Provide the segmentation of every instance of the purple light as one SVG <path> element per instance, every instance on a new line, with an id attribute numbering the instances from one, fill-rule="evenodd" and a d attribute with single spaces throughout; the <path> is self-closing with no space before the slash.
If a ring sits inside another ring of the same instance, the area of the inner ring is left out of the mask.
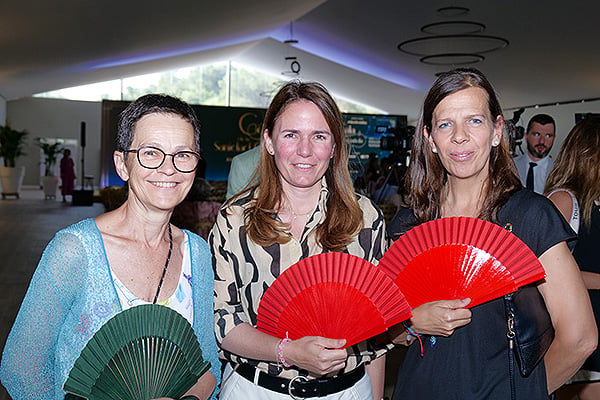
<path id="1" fill-rule="evenodd" d="M 246 35 L 242 37 L 238 36 L 219 40 L 208 43 L 193 44 L 182 46 L 177 48 L 159 49 L 153 51 L 135 54 L 128 53 L 125 57 L 110 58 L 98 60 L 88 63 L 86 67 L 89 70 L 93 70 L 117 67 L 121 66 L 158 60 L 187 55 L 191 55 L 205 51 L 217 50 L 225 47 L 237 45 L 264 38 L 264 31 L 250 35 Z"/>
<path id="2" fill-rule="evenodd" d="M 319 57 L 369 75 L 406 87 L 416 90 L 422 89 L 422 83 L 416 79 L 401 73 L 397 64 L 391 65 L 386 65 L 387 61 L 383 60 L 377 60 L 375 54 L 369 55 L 365 54 L 361 49 L 360 54 L 351 50 L 355 48 L 351 43 L 343 43 L 338 40 L 328 37 L 326 33 L 321 32 L 313 27 L 306 27 L 302 26 L 301 31 L 296 24 L 295 26 L 300 38 L 294 47 Z M 283 28 L 273 33 L 272 37 L 277 40 L 283 42 L 290 39 L 288 28 Z"/>

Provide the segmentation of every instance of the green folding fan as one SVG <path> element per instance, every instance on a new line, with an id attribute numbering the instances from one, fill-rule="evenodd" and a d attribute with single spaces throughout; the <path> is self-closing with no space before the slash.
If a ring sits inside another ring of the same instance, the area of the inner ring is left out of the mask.
<path id="1" fill-rule="evenodd" d="M 202 353 L 196 336 L 189 322 L 176 311 L 161 305 L 148 304 L 134 307 L 117 314 L 102 326 L 86 344 L 63 386 L 65 391 L 87 399 L 104 400 L 145 400 L 162 397 L 179 398 L 209 369 L 211 363 L 203 360 Z"/>

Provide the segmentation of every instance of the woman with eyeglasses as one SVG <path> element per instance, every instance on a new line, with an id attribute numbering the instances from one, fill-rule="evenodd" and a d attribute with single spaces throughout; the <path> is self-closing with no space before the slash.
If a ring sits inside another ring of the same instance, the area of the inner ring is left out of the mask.
<path id="1" fill-rule="evenodd" d="M 120 118 L 116 150 L 113 157 L 117 173 L 128 185 L 128 198 L 121 207 L 92 219 L 87 219 L 59 231 L 45 249 L 7 341 L 2 360 L 1 380 L 13 399 L 65 399 L 63 384 L 80 353 L 88 341 L 111 317 L 128 308 L 151 302 L 173 308 L 189 321 L 198 339 L 205 360 L 210 361 L 211 367 L 185 395 L 186 399 L 214 399 L 220 371 L 213 326 L 213 275 L 209 246 L 196 234 L 172 226 L 169 221 L 175 206 L 184 200 L 194 180 L 194 173 L 200 158 L 199 124 L 191 107 L 177 98 L 152 94 L 140 97 L 125 109 Z"/>

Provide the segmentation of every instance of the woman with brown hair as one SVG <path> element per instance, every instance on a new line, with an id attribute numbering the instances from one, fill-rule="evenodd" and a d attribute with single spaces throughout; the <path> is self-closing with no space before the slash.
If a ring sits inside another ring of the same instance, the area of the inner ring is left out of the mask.
<path id="1" fill-rule="evenodd" d="M 512 393 L 518 399 L 545 399 L 571 376 L 595 347 L 597 339 L 592 311 L 582 280 L 566 243 L 575 236 L 549 201 L 542 196 L 523 189 L 508 149 L 508 137 L 499 102 L 490 83 L 480 71 L 473 69 L 457 69 L 440 75 L 426 96 L 417 132 L 414 137 L 407 180 L 410 208 L 399 210 L 388 230 L 394 239 L 416 225 L 435 219 L 458 216 L 480 218 L 508 228 L 532 249 L 545 269 L 546 279 L 537 285 L 550 315 L 555 331 L 555 337 L 544 358 L 527 377 L 508 366 L 512 356 L 507 337 L 508 327 L 503 298 L 498 298 L 467 309 L 470 299 L 449 299 L 424 304 L 414 309 L 408 327 L 421 338 L 423 350 L 414 345 L 409 348 L 398 376 L 393 399 L 506 399 Z"/>
<path id="2" fill-rule="evenodd" d="M 209 239 L 214 254 L 216 333 L 222 356 L 227 362 L 226 377 L 220 393 L 220 399 L 288 399 L 292 397 L 325 397 L 332 399 L 379 399 L 383 397 L 384 358 L 385 348 L 378 348 L 367 340 L 344 350 L 345 340 L 312 336 L 291 341 L 270 336 L 255 329 L 258 305 L 265 291 L 281 273 L 298 261 L 312 255 L 327 252 L 346 252 L 376 263 L 385 250 L 385 226 L 383 216 L 368 198 L 354 193 L 348 167 L 348 157 L 342 118 L 334 101 L 325 88 L 319 84 L 293 81 L 283 86 L 274 97 L 265 115 L 261 153 L 255 184 L 235 196 L 222 208 Z"/>
<path id="3" fill-rule="evenodd" d="M 578 264 L 593 307 L 597 324 L 600 320 L 600 251 L 598 245 L 600 241 L 600 120 L 587 118 L 576 124 L 563 143 L 545 186 L 545 193 L 569 222 L 578 235 L 578 241 L 573 251 L 573 255 Z M 557 399 L 568 399 L 577 394 L 581 400 L 596 399 L 600 398 L 600 353 L 597 349 L 584 363 L 582 367 L 568 383 L 557 392 Z"/>

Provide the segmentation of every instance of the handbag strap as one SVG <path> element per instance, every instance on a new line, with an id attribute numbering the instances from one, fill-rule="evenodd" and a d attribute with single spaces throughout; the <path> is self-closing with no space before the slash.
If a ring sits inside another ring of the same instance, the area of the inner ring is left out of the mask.
<path id="1" fill-rule="evenodd" d="M 515 368 L 514 365 L 514 344 L 515 340 L 514 323 L 514 315 L 512 311 L 508 310 L 507 317 L 507 328 L 508 350 L 508 359 L 509 377 L 511 393 L 511 400 L 516 400 L 516 391 L 514 379 Z M 509 222 L 504 225 L 504 227 L 507 231 L 512 232 L 513 225 Z M 511 300 L 513 293 L 511 293 L 504 296 L 505 298 L 505 308 L 507 301 Z"/>
<path id="2" fill-rule="evenodd" d="M 508 350 L 508 359 L 509 377 L 511 393 L 511 400 L 516 400 L 516 391 L 514 379 L 515 368 L 514 365 L 514 344 L 515 340 L 514 323 L 514 315 L 512 311 L 508 311 L 507 322 L 507 328 Z"/>

